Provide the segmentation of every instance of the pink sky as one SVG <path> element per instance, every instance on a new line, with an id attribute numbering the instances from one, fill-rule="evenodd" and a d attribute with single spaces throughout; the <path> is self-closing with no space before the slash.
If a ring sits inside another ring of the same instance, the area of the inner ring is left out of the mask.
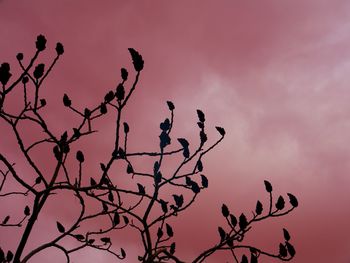
<path id="1" fill-rule="evenodd" d="M 217 238 L 217 226 L 224 223 L 220 215 L 220 206 L 224 201 L 236 213 L 253 210 L 257 198 L 267 201 L 262 180 L 269 179 L 279 194 L 294 193 L 300 201 L 300 206 L 294 213 L 265 225 L 272 231 L 267 233 L 265 227 L 257 228 L 257 242 L 277 245 L 282 239 L 281 227 L 289 228 L 297 253 L 294 263 L 323 262 L 349 263 L 350 257 L 350 174 L 350 89 L 350 2 L 345 0 L 263 1 L 119 1 L 115 0 L 95 1 L 0 0 L 0 62 L 10 62 L 15 70 L 15 55 L 21 51 L 28 57 L 34 52 L 34 42 L 37 34 L 44 34 L 48 40 L 48 50 L 43 57 L 53 57 L 55 42 L 63 42 L 66 51 L 48 80 L 43 94 L 53 106 L 47 115 L 53 118 L 51 125 L 59 130 L 70 126 L 74 118 L 56 116 L 62 110 L 61 101 L 63 93 L 67 93 L 81 105 L 95 105 L 119 80 L 119 68 L 125 66 L 132 69 L 127 48 L 132 46 L 143 55 L 145 65 L 140 84 L 127 110 L 135 141 L 143 137 L 144 147 L 148 147 L 158 137 L 158 125 L 167 114 L 165 100 L 172 100 L 176 106 L 176 130 L 178 137 L 191 136 L 197 133 L 195 126 L 197 107 L 205 111 L 210 135 L 214 138 L 214 125 L 224 126 L 227 132 L 224 142 L 205 158 L 205 173 L 210 181 L 209 190 L 203 193 L 193 209 L 184 214 L 177 230 L 179 241 L 198 236 L 189 244 L 182 243 L 183 254 L 191 258 L 202 248 Z M 86 142 L 86 148 L 104 156 L 110 142 L 106 139 L 98 142 L 98 150 L 95 142 Z M 16 154 L 10 151 L 12 137 L 0 144 L 0 150 L 15 158 Z M 95 262 L 102 259 L 102 255 L 89 251 L 82 262 Z M 54 212 L 47 210 L 43 220 L 49 224 L 56 221 Z M 1 244 L 7 243 L 10 231 L 0 237 Z M 129 252 L 138 245 L 128 241 Z M 102 159 L 95 156 L 89 159 L 98 161 Z M 203 225 L 194 223 L 199 217 Z M 227 262 L 219 259 L 207 262 Z M 262 263 L 271 261 L 265 258 Z"/>

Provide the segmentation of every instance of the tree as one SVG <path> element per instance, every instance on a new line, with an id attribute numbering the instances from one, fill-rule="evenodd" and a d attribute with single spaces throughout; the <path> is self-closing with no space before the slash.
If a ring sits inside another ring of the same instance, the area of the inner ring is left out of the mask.
<path id="1" fill-rule="evenodd" d="M 221 127 L 216 127 L 219 136 L 215 142 L 210 144 L 207 136 L 205 114 L 197 109 L 199 134 L 199 144 L 193 147 L 186 138 L 173 139 L 172 133 L 175 105 L 170 101 L 166 101 L 170 116 L 160 123 L 159 146 L 157 150 L 152 152 L 143 151 L 131 152 L 128 148 L 128 135 L 130 128 L 127 122 L 122 122 L 122 115 L 129 100 L 137 87 L 144 64 L 143 58 L 136 50 L 129 48 L 135 73 L 132 81 L 126 68 L 121 68 L 121 81 L 114 90 L 107 92 L 104 99 L 91 108 L 78 109 L 67 94 L 63 94 L 63 105 L 80 119 L 79 125 L 68 128 L 61 134 L 57 135 L 47 123 L 43 114 L 47 105 L 45 99 L 40 96 L 40 91 L 44 82 L 65 51 L 61 43 L 56 43 L 56 56 L 49 66 L 38 62 L 39 56 L 46 48 L 46 37 L 39 35 L 36 41 L 36 52 L 27 65 L 23 64 L 24 56 L 21 52 L 16 57 L 22 72 L 17 78 L 13 78 L 8 62 L 0 65 L 0 80 L 2 87 L 0 94 L 0 119 L 12 130 L 12 135 L 16 138 L 19 150 L 35 175 L 34 179 L 18 172 L 14 161 L 0 152 L 1 172 L 0 197 L 9 199 L 15 195 L 22 195 L 28 203 L 23 209 L 23 218 L 17 219 L 8 214 L 1 220 L 0 227 L 23 227 L 23 233 L 16 248 L 4 252 L 4 243 L 0 245 L 0 262 L 29 262 L 33 256 L 49 248 L 56 248 L 64 254 L 68 263 L 72 254 L 87 247 L 91 247 L 114 255 L 117 261 L 127 258 L 127 252 L 113 243 L 110 232 L 125 228 L 131 228 L 139 233 L 143 254 L 138 256 L 139 262 L 185 262 L 177 256 L 176 245 L 172 240 L 175 232 L 169 221 L 191 207 L 198 197 L 208 186 L 208 179 L 203 173 L 203 157 L 217 146 L 225 138 L 225 130 Z M 284 241 L 279 245 L 276 253 L 267 252 L 243 242 L 246 233 L 251 230 L 254 224 L 273 217 L 280 217 L 288 214 L 299 205 L 295 196 L 288 193 L 289 204 L 285 205 L 285 197 L 279 196 L 275 202 L 271 182 L 264 181 L 266 191 L 269 196 L 269 203 L 265 209 L 262 203 L 258 200 L 252 216 L 242 214 L 238 216 L 233 215 L 226 204 L 222 204 L 221 211 L 226 226 L 219 226 L 217 239 L 213 241 L 214 245 L 200 253 L 190 262 L 202 262 L 218 250 L 227 250 L 235 262 L 257 262 L 262 255 L 286 261 L 292 260 L 296 252 L 290 241 L 290 236 L 287 230 L 283 229 Z M 30 236 L 43 208 L 52 195 L 64 191 L 73 194 L 80 204 L 80 210 L 74 223 L 66 225 L 56 221 L 57 230 L 54 239 L 38 246 L 27 253 L 23 253 Z M 115 136 L 109 159 L 99 165 L 101 170 L 98 175 L 88 177 L 84 168 L 85 156 L 82 150 L 71 151 L 83 138 L 88 137 L 97 131 L 94 127 L 97 119 L 104 118 L 111 110 L 115 117 Z M 47 156 L 54 156 L 53 174 L 40 168 L 39 161 L 32 157 L 33 150 L 39 148 L 47 152 Z M 115 184 L 115 179 L 110 175 L 116 166 L 121 167 L 134 186 L 125 186 Z M 101 218 L 107 219 L 107 224 L 102 224 L 100 230 L 84 230 L 83 226 L 89 221 Z M 23 130 L 23 125 L 29 124 L 40 129 L 37 133 L 41 139 L 29 139 Z M 137 158 L 152 158 L 152 167 L 139 167 L 134 163 Z M 164 163 L 168 158 L 178 161 L 176 169 L 169 171 Z M 67 166 L 67 161 L 74 159 L 79 168 L 77 174 Z M 10 177 L 17 183 L 17 191 L 7 190 Z M 77 245 L 70 247 L 62 242 L 67 239 L 73 239 Z M 13 99 L 17 102 L 16 109 L 8 106 Z M 237 250 L 244 251 L 243 257 L 237 258 Z M 96 211 L 90 211 L 89 206 L 98 204 Z M 129 83 L 130 88 L 125 87 Z"/>

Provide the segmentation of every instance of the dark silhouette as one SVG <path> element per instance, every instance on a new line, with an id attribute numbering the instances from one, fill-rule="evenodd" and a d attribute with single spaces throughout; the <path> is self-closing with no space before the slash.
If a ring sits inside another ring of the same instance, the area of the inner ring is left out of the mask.
<path id="1" fill-rule="evenodd" d="M 68 95 L 63 94 L 63 105 L 74 114 L 80 116 L 80 125 L 68 129 L 62 134 L 56 135 L 48 125 L 42 113 L 45 109 L 46 100 L 40 96 L 41 86 L 63 54 L 65 49 L 61 43 L 56 44 L 56 56 L 50 65 L 38 63 L 39 55 L 46 49 L 46 37 L 39 35 L 36 41 L 36 52 L 27 65 L 23 64 L 24 55 L 20 52 L 16 58 L 23 72 L 16 78 L 12 76 L 9 63 L 2 63 L 0 67 L 0 115 L 1 119 L 12 131 L 18 143 L 18 148 L 37 177 L 34 181 L 16 171 L 15 161 L 0 153 L 1 168 L 0 194 L 1 198 L 10 198 L 15 195 L 24 195 L 28 203 L 23 209 L 23 217 L 17 219 L 10 215 L 0 219 L 0 227 L 23 227 L 23 234 L 13 250 L 3 251 L 5 244 L 0 244 L 0 262 L 29 262 L 33 256 L 49 248 L 56 248 L 65 255 L 67 262 L 76 251 L 89 247 L 114 255 L 117 261 L 127 258 L 135 262 L 134 255 L 130 255 L 110 238 L 111 231 L 128 227 L 133 229 L 139 233 L 143 254 L 137 256 L 140 262 L 186 262 L 179 258 L 173 236 L 176 232 L 170 224 L 169 219 L 180 215 L 184 210 L 189 208 L 208 185 L 208 178 L 202 174 L 203 168 L 202 158 L 221 142 L 225 136 L 225 129 L 216 126 L 219 138 L 210 145 L 206 133 L 205 113 L 197 109 L 199 134 L 199 145 L 191 147 L 189 141 L 184 138 L 173 139 L 171 132 L 173 127 L 175 106 L 171 101 L 167 101 L 170 117 L 160 123 L 159 148 L 153 152 L 130 152 L 128 147 L 129 124 L 120 120 L 126 105 L 137 86 L 144 63 L 142 56 L 135 49 L 129 48 L 135 72 L 132 81 L 127 69 L 121 68 L 121 81 L 115 90 L 108 91 L 102 102 L 98 102 L 94 108 L 77 109 Z M 278 246 L 274 254 L 244 243 L 245 234 L 250 231 L 255 223 L 269 218 L 287 215 L 299 205 L 295 196 L 288 193 L 288 206 L 283 196 L 274 199 L 272 186 L 268 181 L 264 181 L 266 191 L 269 196 L 269 203 L 266 207 L 258 200 L 252 215 L 233 215 L 225 203 L 220 209 L 226 225 L 218 227 L 218 236 L 213 241 L 213 245 L 200 253 L 190 262 L 203 262 L 211 255 L 220 250 L 227 250 L 229 256 L 233 262 L 256 262 L 263 257 L 270 257 L 286 261 L 291 260 L 295 254 L 288 231 L 283 229 L 284 240 Z M 71 192 L 79 202 L 80 208 L 74 223 L 66 225 L 56 221 L 57 231 L 54 239 L 37 247 L 25 254 L 24 251 L 33 228 L 50 195 L 61 191 Z M 114 111 L 116 124 L 114 144 L 111 150 L 110 158 L 100 165 L 101 173 L 86 180 L 87 174 L 83 176 L 85 157 L 81 150 L 71 153 L 72 146 L 82 139 L 94 133 L 95 120 L 103 117 L 110 111 Z M 40 169 L 36 159 L 32 158 L 32 149 L 43 145 L 50 147 L 53 151 L 45 154 L 54 156 L 55 160 L 52 175 Z M 124 188 L 116 185 L 110 175 L 111 166 L 117 164 L 125 168 L 125 172 L 136 187 Z M 40 128 L 42 139 L 27 143 L 22 139 L 27 136 L 20 129 L 20 124 L 25 122 Z M 103 223 L 99 231 L 85 230 L 80 227 L 88 220 L 107 217 L 109 224 Z M 153 167 L 147 173 L 147 167 L 137 167 L 134 162 L 135 158 L 147 158 L 153 158 Z M 164 166 L 164 160 L 175 156 L 180 160 L 175 170 L 170 173 Z M 79 166 L 79 173 L 68 170 L 66 161 L 73 158 Z M 65 247 L 59 242 L 67 238 L 73 238 L 77 245 L 73 247 Z M 7 180 L 15 180 L 18 185 L 18 191 L 7 190 Z M 10 98 L 13 102 L 13 96 L 17 101 L 18 113 L 12 113 L 14 109 L 8 109 Z M 101 210 L 93 212 L 86 208 L 93 202 L 100 204 Z M 165 196 L 163 189 L 177 189 L 172 195 Z M 29 84 L 34 91 L 33 96 L 29 95 Z M 1 242 L 5 242 L 5 238 L 1 237 Z M 125 88 L 128 81 L 130 88 Z M 17 96 L 21 91 L 22 97 Z"/>

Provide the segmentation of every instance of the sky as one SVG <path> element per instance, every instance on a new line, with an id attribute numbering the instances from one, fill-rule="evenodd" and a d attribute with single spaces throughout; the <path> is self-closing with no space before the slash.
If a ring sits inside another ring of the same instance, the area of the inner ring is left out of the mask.
<path id="1" fill-rule="evenodd" d="M 214 126 L 224 126 L 228 136 L 204 160 L 205 173 L 211 186 L 201 194 L 196 204 L 180 217 L 175 232 L 179 241 L 179 253 L 190 259 L 201 250 L 218 238 L 217 226 L 224 223 L 219 211 L 223 202 L 238 214 L 253 210 L 257 199 L 268 202 L 262 181 L 270 180 L 277 194 L 292 193 L 298 197 L 300 206 L 289 215 L 257 226 L 253 241 L 275 250 L 282 239 L 282 227 L 288 228 L 297 253 L 293 263 L 319 262 L 349 263 L 350 258 L 350 193 L 350 146 L 350 91 L 348 85 L 350 78 L 350 2 L 345 0 L 255 1 L 222 0 L 218 1 L 130 1 L 108 0 L 104 1 L 0 0 L 0 62 L 10 62 L 15 72 L 16 68 L 15 54 L 22 51 L 27 59 L 35 52 L 34 42 L 38 34 L 44 34 L 48 40 L 48 49 L 43 56 L 44 61 L 53 59 L 55 42 L 63 42 L 65 53 L 48 79 L 42 94 L 48 101 L 47 117 L 52 128 L 62 132 L 77 120 L 62 107 L 61 98 L 67 92 L 77 106 L 98 104 L 107 91 L 114 88 L 120 79 L 119 69 L 124 66 L 133 72 L 127 48 L 132 47 L 139 51 L 145 62 L 139 86 L 128 105 L 125 117 L 132 128 L 130 136 L 134 146 L 144 149 L 152 146 L 159 134 L 159 124 L 168 114 L 165 101 L 170 100 L 176 105 L 174 136 L 196 138 L 196 108 L 205 111 L 208 133 L 213 141 L 217 137 Z M 83 143 L 89 162 L 98 164 L 109 149 L 114 122 L 104 123 L 101 135 Z M 50 206 L 42 216 L 42 223 L 49 228 L 59 217 L 67 222 L 74 213 L 74 208 L 62 209 L 63 215 Z M 21 158 L 14 148 L 16 138 L 0 123 L 7 140 L 0 143 L 0 150 L 15 161 Z M 1 246 L 13 247 L 19 234 L 14 235 L 7 229 L 0 237 Z M 93 251 L 86 251 L 78 262 L 95 262 L 103 259 L 104 255 Z M 124 241 L 127 252 L 137 251 L 138 245 L 131 233 Z M 221 254 L 207 262 L 231 262 L 230 254 Z M 51 234 L 36 232 L 33 244 L 39 243 Z M 13 203 L 6 201 L 4 207 L 14 209 Z M 16 199 L 19 208 L 26 201 Z M 44 159 L 46 155 L 38 153 L 38 158 Z M 19 165 L 25 174 L 30 172 Z M 267 257 L 260 262 L 271 262 Z M 135 262 L 131 258 L 123 262 Z M 0 218 L 6 215 L 1 210 Z"/>

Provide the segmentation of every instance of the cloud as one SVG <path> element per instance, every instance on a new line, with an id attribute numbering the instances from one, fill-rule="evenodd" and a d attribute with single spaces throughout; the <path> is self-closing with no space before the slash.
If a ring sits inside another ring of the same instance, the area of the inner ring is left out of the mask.
<path id="1" fill-rule="evenodd" d="M 140 143 L 147 149 L 152 147 L 157 137 L 159 123 L 168 115 L 165 100 L 172 100 L 176 106 L 176 122 L 174 130 L 180 136 L 197 137 L 195 109 L 200 108 L 206 113 L 210 138 L 216 138 L 215 125 L 224 126 L 227 132 L 226 140 L 204 162 L 211 186 L 193 211 L 183 218 L 191 223 L 210 211 L 218 211 L 223 199 L 239 211 L 255 204 L 256 198 L 263 198 L 262 179 L 269 179 L 280 193 L 292 192 L 299 196 L 301 207 L 283 223 L 292 227 L 298 254 L 297 262 L 330 262 L 338 253 L 340 262 L 347 260 L 346 250 L 349 240 L 343 230 L 350 215 L 344 207 L 348 207 L 349 163 L 350 151 L 348 145 L 350 128 L 349 79 L 349 1 L 277 1 L 273 0 L 256 2 L 242 1 L 201 1 L 200 5 L 194 2 L 166 2 L 162 1 L 144 2 L 107 1 L 97 4 L 93 1 L 80 2 L 62 1 L 53 4 L 40 0 L 15 2 L 2 0 L 0 14 L 0 31 L 6 40 L 0 42 L 0 61 L 10 61 L 16 71 L 14 58 L 17 51 L 24 51 L 26 60 L 33 52 L 35 36 L 39 33 L 47 34 L 49 48 L 53 49 L 55 42 L 62 41 L 66 52 L 49 79 L 42 94 L 52 106 L 48 115 L 51 119 L 50 124 L 58 133 L 77 120 L 62 110 L 62 93 L 68 93 L 77 107 L 90 106 L 100 101 L 108 90 L 114 89 L 119 79 L 119 67 L 132 68 L 127 48 L 133 47 L 144 56 L 145 70 L 125 116 L 129 122 L 133 139 L 143 138 Z M 114 132 L 101 130 L 102 139 L 99 144 L 84 142 L 84 151 L 92 150 L 96 156 L 87 158 L 99 162 L 110 150 L 109 145 Z M 207 237 L 201 236 L 201 240 L 212 241 L 216 234 L 217 216 L 207 217 L 205 227 L 215 229 Z M 6 150 L 13 159 L 16 154 L 11 150 L 13 141 L 9 138 L 1 147 L 1 151 Z M 179 226 L 183 241 L 189 237 L 187 226 Z M 111 114 L 104 128 L 115 129 Z M 267 239 L 277 243 L 275 236 L 260 232 Z M 325 232 L 334 222 L 341 227 Z M 54 55 L 50 50 L 44 60 Z M 189 256 L 194 251 L 186 251 Z"/>

